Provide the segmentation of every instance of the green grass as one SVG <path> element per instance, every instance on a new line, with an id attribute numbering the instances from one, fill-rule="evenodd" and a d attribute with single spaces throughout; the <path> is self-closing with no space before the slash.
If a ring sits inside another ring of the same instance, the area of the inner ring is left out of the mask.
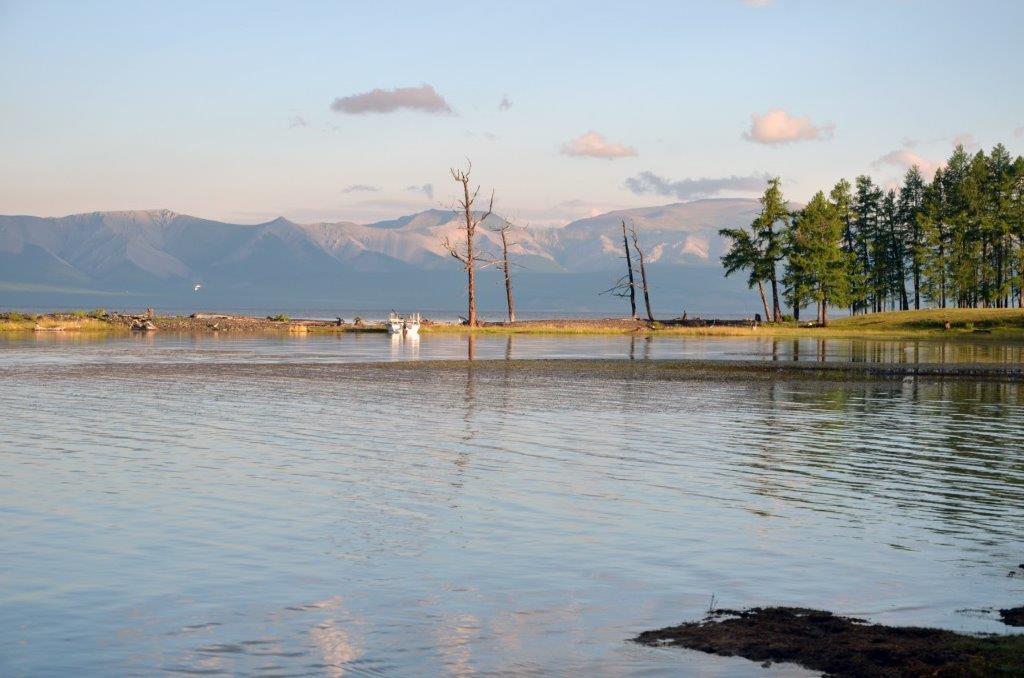
<path id="1" fill-rule="evenodd" d="M 647 323 L 616 320 L 561 320 L 520 322 L 513 324 L 494 323 L 472 328 L 460 325 L 443 325 L 423 326 L 423 333 L 467 333 L 491 335 L 526 334 L 579 335 L 624 334 L 644 334 L 692 336 L 773 337 L 802 337 L 923 338 L 1024 339 L 1024 309 L 930 309 L 921 311 L 889 312 L 832 319 L 827 327 L 812 326 L 808 323 L 761 324 L 757 327 L 737 326 L 679 326 L 666 322 Z M 950 329 L 945 329 L 946 322 L 950 322 Z"/>
<path id="2" fill-rule="evenodd" d="M 521 321 L 513 324 L 491 323 L 474 328 L 458 325 L 423 325 L 422 334 L 527 335 L 564 335 L 573 336 L 625 334 L 629 335 L 747 337 L 791 337 L 905 339 L 1003 340 L 1024 341 L 1024 309 L 929 309 L 919 311 L 889 312 L 836 318 L 823 328 L 798 323 L 762 324 L 757 327 L 725 325 L 681 326 L 665 321 L 652 323 L 619 319 L 599 320 L 582 319 Z M 86 312 L 81 310 L 43 315 L 24 314 L 15 312 L 0 313 L 0 332 L 32 331 L 36 327 L 63 327 L 69 331 L 111 331 L 125 328 L 107 320 L 101 308 Z M 311 333 L 384 332 L 387 328 L 378 324 L 355 326 L 311 323 L 305 327 Z M 269 319 L 283 323 L 289 322 L 288 316 L 282 314 Z"/>
<path id="3" fill-rule="evenodd" d="M 0 332 L 30 332 L 35 331 L 37 327 L 46 330 L 61 328 L 65 331 L 86 332 L 104 332 L 124 329 L 104 320 L 80 316 L 74 313 L 46 316 L 32 316 L 15 313 L 0 314 Z"/>
<path id="4" fill-rule="evenodd" d="M 837 319 L 831 323 L 831 328 L 845 330 L 942 332 L 974 333 L 980 331 L 1024 333 L 1024 309 L 928 309 L 917 311 L 899 311 L 853 316 Z M 947 322 L 951 325 L 949 330 L 944 329 Z"/>

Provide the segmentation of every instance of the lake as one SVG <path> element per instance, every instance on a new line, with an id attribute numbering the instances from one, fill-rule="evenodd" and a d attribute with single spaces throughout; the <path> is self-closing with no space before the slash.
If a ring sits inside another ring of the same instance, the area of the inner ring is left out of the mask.
<path id="1" fill-rule="evenodd" d="M 739 359 L 880 362 L 1022 362 L 1020 344 L 602 337 L 482 336 L 425 335 L 417 341 L 354 334 L 325 337 L 25 337 L 0 339 L 0 625 L 5 631 L 0 670 L 4 676 L 210 675 L 794 675 L 794 668 L 628 643 L 640 631 L 701 617 L 712 600 L 727 608 L 774 604 L 820 607 L 885 623 L 931 625 L 965 631 L 1008 632 L 987 609 L 1024 603 L 1024 551 L 1024 386 L 977 381 L 646 380 L 614 376 L 582 378 L 568 370 L 477 369 L 465 362 L 397 371 L 374 368 L 374 361 L 477 358 Z"/>

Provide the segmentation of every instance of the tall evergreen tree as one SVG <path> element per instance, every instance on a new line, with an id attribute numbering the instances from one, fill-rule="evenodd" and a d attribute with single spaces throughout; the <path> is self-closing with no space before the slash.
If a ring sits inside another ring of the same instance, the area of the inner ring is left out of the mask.
<path id="1" fill-rule="evenodd" d="M 915 310 L 921 308 L 921 279 L 923 263 L 926 255 L 926 250 L 922 223 L 922 213 L 924 206 L 925 183 L 919 168 L 915 164 L 905 174 L 904 181 L 899 193 L 898 210 L 904 236 L 906 263 L 908 267 L 912 285 Z"/>
<path id="2" fill-rule="evenodd" d="M 856 178 L 856 189 L 852 206 L 854 218 L 853 233 L 855 261 L 855 269 L 865 282 L 860 310 L 879 311 L 886 286 L 886 282 L 884 262 L 879 261 L 880 252 L 884 249 L 885 238 L 880 219 L 882 193 L 869 176 L 861 175 Z"/>
<path id="3" fill-rule="evenodd" d="M 947 225 L 946 293 L 948 302 L 951 297 L 958 307 L 966 305 L 966 296 L 972 287 L 973 249 L 976 245 L 977 233 L 971 233 L 966 185 L 970 168 L 971 160 L 962 145 L 958 145 L 946 165 L 943 175 L 944 211 L 944 219 Z"/>
<path id="4" fill-rule="evenodd" d="M 772 298 L 772 321 L 782 322 L 782 312 L 779 293 L 778 262 L 783 258 L 784 246 L 784 239 L 782 235 L 788 227 L 790 216 L 787 204 L 782 195 L 780 178 L 776 177 L 769 180 L 765 192 L 760 200 L 762 207 L 758 216 L 752 224 L 753 235 L 764 259 L 763 265 L 769 276 Z"/>
<path id="5" fill-rule="evenodd" d="M 936 172 L 933 180 L 926 188 L 924 194 L 924 207 L 921 220 L 927 252 L 922 270 L 923 278 L 922 289 L 926 298 L 941 308 L 945 308 L 947 300 L 947 276 L 950 226 L 947 222 L 948 211 L 945 189 L 944 169 L 940 168 Z"/>
<path id="6" fill-rule="evenodd" d="M 1024 308 L 1024 157 L 1019 156 L 1014 162 L 1011 176 L 1008 182 L 1010 187 L 1007 195 L 1004 213 L 1009 223 L 1010 241 L 1010 250 L 1007 257 L 1011 271 L 1008 276 L 1011 294 L 1016 290 L 1018 308 Z"/>
<path id="7" fill-rule="evenodd" d="M 857 313 L 866 297 L 866 277 L 858 255 L 855 219 L 853 208 L 853 198 L 851 184 L 845 179 L 841 179 L 832 189 L 829 196 L 831 204 L 835 207 L 836 213 L 842 224 L 842 244 L 843 250 L 847 255 L 846 260 L 848 269 L 847 276 L 849 283 L 849 289 L 847 297 L 851 314 Z"/>
<path id="8" fill-rule="evenodd" d="M 764 311 L 764 318 L 767 322 L 771 318 L 765 293 L 764 285 L 770 278 L 766 258 L 751 232 L 742 228 L 722 229 L 718 233 L 731 241 L 730 249 L 721 258 L 727 277 L 736 272 L 747 269 L 748 273 L 747 285 L 751 289 L 757 286 Z"/>
<path id="9" fill-rule="evenodd" d="M 993 298 L 996 307 L 1009 307 L 1011 291 L 1010 272 L 1013 247 L 1013 226 L 1012 199 L 1015 175 L 1013 159 L 1002 144 L 997 144 L 992 150 L 988 157 L 990 182 L 989 196 L 993 225 L 994 270 L 993 287 Z"/>
<path id="10" fill-rule="evenodd" d="M 818 192 L 811 200 L 806 207 L 795 215 L 787 254 L 787 279 L 792 280 L 799 294 L 817 303 L 819 324 L 827 326 L 827 309 L 829 304 L 844 306 L 849 303 L 850 283 L 850 260 L 853 256 L 844 250 L 844 224 L 837 206 L 826 199 L 823 192 Z"/>

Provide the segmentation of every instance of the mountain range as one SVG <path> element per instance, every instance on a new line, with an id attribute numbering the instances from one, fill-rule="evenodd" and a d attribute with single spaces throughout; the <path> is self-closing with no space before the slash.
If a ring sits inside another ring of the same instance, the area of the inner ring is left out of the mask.
<path id="1" fill-rule="evenodd" d="M 449 210 L 434 209 L 370 225 L 342 221 L 300 224 L 281 218 L 255 225 L 227 223 L 159 210 L 97 212 L 60 217 L 0 216 L 0 306 L 31 305 L 83 306 L 88 302 L 113 306 L 218 306 L 224 308 L 263 308 L 272 305 L 294 308 L 385 308 L 393 306 L 460 310 L 465 279 L 441 243 L 445 237 L 460 240 L 459 215 Z M 648 259 L 654 302 L 670 302 L 676 315 L 684 308 L 726 314 L 747 313 L 754 302 L 740 280 L 723 278 L 719 258 L 726 245 L 718 234 L 718 228 L 750 224 L 760 205 L 753 199 L 710 199 L 659 206 L 619 210 L 573 222 L 561 228 L 517 228 L 512 238 L 519 306 L 524 310 L 575 312 L 621 312 L 622 301 L 598 292 L 611 287 L 623 267 L 621 221 L 635 224 Z M 481 250 L 499 253 L 501 217 L 490 216 L 478 231 Z M 481 282 L 482 308 L 500 309 L 498 276 L 484 271 Z"/>

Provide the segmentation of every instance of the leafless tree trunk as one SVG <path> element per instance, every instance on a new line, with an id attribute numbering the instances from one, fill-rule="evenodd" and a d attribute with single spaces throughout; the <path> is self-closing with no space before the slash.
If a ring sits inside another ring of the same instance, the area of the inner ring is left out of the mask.
<path id="1" fill-rule="evenodd" d="M 639 245 L 638 236 L 635 225 L 631 225 L 630 231 L 634 247 L 636 251 L 641 275 L 641 288 L 643 292 L 644 299 L 647 316 L 649 322 L 654 322 L 649 295 L 649 289 L 646 275 L 645 260 L 643 252 Z"/>
<path id="2" fill-rule="evenodd" d="M 769 313 L 767 301 L 764 288 L 763 281 L 759 280 L 758 279 L 757 283 L 760 296 L 763 306 L 764 312 L 764 320 L 766 323 L 771 316 Z"/>
<path id="3" fill-rule="evenodd" d="M 635 288 L 635 284 L 631 258 L 630 246 L 627 237 L 626 223 L 623 219 L 621 223 L 622 227 L 623 241 L 627 266 L 629 291 L 631 310 L 631 319 L 636 320 L 637 318 Z"/>
<path id="4" fill-rule="evenodd" d="M 467 325 L 471 327 L 477 326 L 475 278 L 476 268 L 476 253 L 474 247 L 474 238 L 477 227 L 491 215 L 495 196 L 492 192 L 488 208 L 481 216 L 474 214 L 473 207 L 480 190 L 478 185 L 471 193 L 470 188 L 472 165 L 468 162 L 465 170 L 453 168 L 450 171 L 454 180 L 461 185 L 463 196 L 456 201 L 457 208 L 462 212 L 465 222 L 464 228 L 466 237 L 465 249 L 461 250 L 457 243 L 453 243 L 446 236 L 442 243 L 450 255 L 462 263 L 467 273 Z"/>
<path id="5" fill-rule="evenodd" d="M 782 313 L 778 289 L 778 281 L 775 273 L 773 271 L 771 281 L 771 286 L 773 302 L 773 322 L 778 323 L 782 323 Z"/>
<path id="6" fill-rule="evenodd" d="M 499 263 L 503 271 L 506 293 L 508 316 L 508 320 L 511 324 L 515 322 L 515 308 L 512 287 L 512 281 L 510 269 L 509 251 L 509 247 L 517 243 L 508 243 L 508 233 L 512 228 L 512 224 L 505 220 L 499 230 L 502 246 L 502 258 Z"/>

